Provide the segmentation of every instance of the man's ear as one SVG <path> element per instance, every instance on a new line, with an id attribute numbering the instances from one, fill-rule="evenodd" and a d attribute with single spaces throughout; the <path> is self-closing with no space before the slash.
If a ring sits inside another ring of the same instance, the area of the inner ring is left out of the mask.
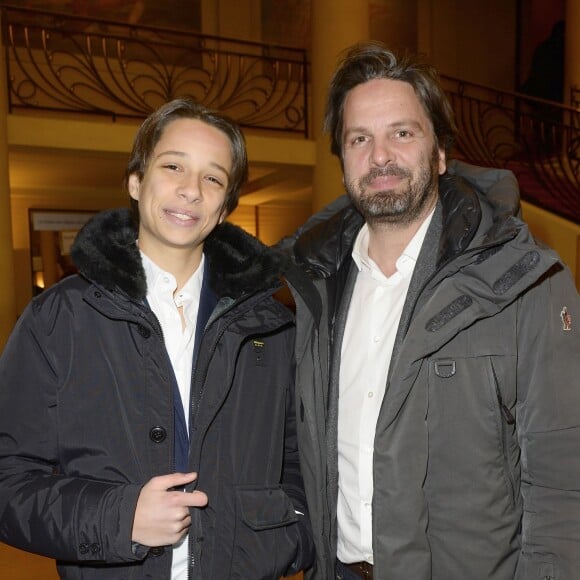
<path id="1" fill-rule="evenodd" d="M 439 175 L 443 175 L 446 171 L 447 170 L 446 161 L 446 154 L 444 148 L 439 148 L 438 151 L 438 167 Z"/>
<path id="2" fill-rule="evenodd" d="M 140 182 L 139 177 L 135 174 L 130 174 L 128 182 L 128 188 L 130 197 L 138 202 L 140 190 Z"/>

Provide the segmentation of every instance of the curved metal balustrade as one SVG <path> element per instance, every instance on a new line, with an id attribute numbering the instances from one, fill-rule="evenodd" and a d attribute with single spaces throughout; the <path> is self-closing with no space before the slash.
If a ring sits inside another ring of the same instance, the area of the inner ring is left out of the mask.
<path id="1" fill-rule="evenodd" d="M 22 108 L 75 113 L 101 114 L 116 117 L 145 117 L 162 103 L 179 96 L 189 96 L 211 108 L 220 110 L 245 127 L 300 133 L 307 137 L 306 54 L 301 50 L 171 30 L 129 25 L 101 20 L 91 20 L 51 13 L 7 7 L 2 9 L 3 33 L 7 64 L 10 109 Z"/>
<path id="2" fill-rule="evenodd" d="M 452 101 L 459 132 L 459 137 L 456 145 L 457 155 L 472 163 L 510 169 L 515 173 L 520 184 L 522 198 L 580 224 L 580 108 L 564 106 L 519 94 L 502 91 L 448 77 L 442 77 L 444 86 Z"/>

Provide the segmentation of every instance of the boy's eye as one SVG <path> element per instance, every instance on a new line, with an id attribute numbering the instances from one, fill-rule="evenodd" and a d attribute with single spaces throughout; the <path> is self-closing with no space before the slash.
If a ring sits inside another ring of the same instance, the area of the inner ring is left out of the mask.
<path id="1" fill-rule="evenodd" d="M 221 180 L 214 176 L 208 176 L 206 179 L 211 182 L 217 184 L 215 185 L 223 186 L 223 182 Z"/>

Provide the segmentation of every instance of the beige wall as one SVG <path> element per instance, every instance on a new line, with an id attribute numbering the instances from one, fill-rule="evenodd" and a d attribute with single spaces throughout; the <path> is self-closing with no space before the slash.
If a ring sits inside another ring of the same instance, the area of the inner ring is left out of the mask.
<path id="1" fill-rule="evenodd" d="M 369 0 L 370 19 L 369 28 L 370 38 L 381 41 L 391 48 L 397 50 L 407 49 L 417 51 L 418 2 L 406 0 Z"/>
<path id="2" fill-rule="evenodd" d="M 554 215 L 528 203 L 522 202 L 523 217 L 529 225 L 534 236 L 558 252 L 562 260 L 569 268 L 576 283 L 576 287 L 580 290 L 580 225 Z"/>
<path id="3" fill-rule="evenodd" d="M 503 0 L 418 0 L 419 37 L 418 50 L 426 54 L 442 73 L 476 83 L 490 85 L 502 90 L 513 90 L 515 75 L 515 57 L 516 3 Z"/>

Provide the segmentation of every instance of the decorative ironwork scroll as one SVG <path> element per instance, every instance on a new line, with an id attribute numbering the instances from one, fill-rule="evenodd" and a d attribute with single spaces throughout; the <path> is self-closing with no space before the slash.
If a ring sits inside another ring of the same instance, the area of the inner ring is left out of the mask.
<path id="1" fill-rule="evenodd" d="M 517 175 L 523 198 L 576 222 L 580 222 L 580 159 L 579 153 L 580 131 L 580 108 L 556 104 L 552 102 L 462 81 L 449 77 L 442 77 L 443 84 L 454 108 L 459 133 L 456 147 L 458 156 L 472 163 L 509 169 Z"/>
<path id="2" fill-rule="evenodd" d="M 52 13 L 5 7 L 2 11 L 3 31 L 9 80 L 9 105 L 11 109 L 23 108 L 75 113 L 100 114 L 115 117 L 144 117 L 161 104 L 178 96 L 188 96 L 235 119 L 241 126 L 300 133 L 307 137 L 306 54 L 303 50 L 190 33 L 174 30 L 130 25 L 100 20 L 91 20 Z"/>

